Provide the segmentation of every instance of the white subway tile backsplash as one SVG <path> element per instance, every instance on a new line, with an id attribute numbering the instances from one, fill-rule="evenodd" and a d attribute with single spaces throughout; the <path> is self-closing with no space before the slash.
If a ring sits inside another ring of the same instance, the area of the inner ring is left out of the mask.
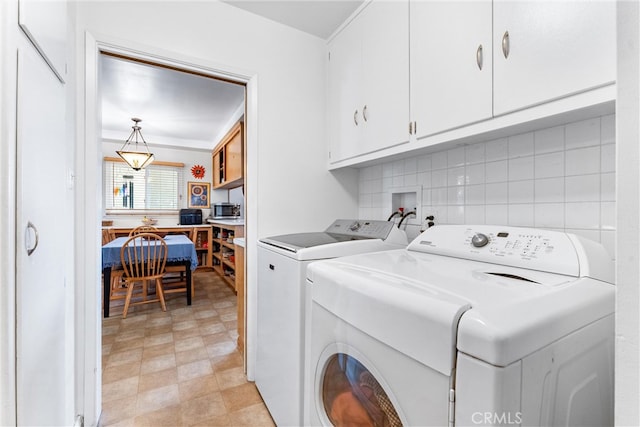
<path id="1" fill-rule="evenodd" d="M 508 199 L 509 203 L 534 203 L 534 180 L 526 180 L 524 181 L 514 181 L 508 183 Z"/>
<path id="2" fill-rule="evenodd" d="M 606 173 L 601 175 L 601 201 L 615 201 L 616 197 L 615 178 L 615 173 Z"/>
<path id="3" fill-rule="evenodd" d="M 448 168 L 447 185 L 450 186 L 460 186 L 465 184 L 465 167 L 464 166 L 460 167 Z"/>
<path id="4" fill-rule="evenodd" d="M 431 170 L 432 169 L 431 164 L 432 160 L 431 155 L 423 155 L 418 158 L 418 172 L 426 172 Z"/>
<path id="5" fill-rule="evenodd" d="M 534 156 L 525 156 L 527 157 L 522 157 L 510 159 L 508 165 L 508 173 L 509 181 L 532 179 L 534 178 Z"/>
<path id="6" fill-rule="evenodd" d="M 359 172 L 359 213 L 362 218 L 387 218 L 391 210 L 391 193 L 395 187 L 422 187 L 421 193 L 422 217 L 405 223 L 407 233 L 417 234 L 424 216 L 435 215 L 435 224 L 489 224 L 534 227 L 567 231 L 600 241 L 612 254 L 615 248 L 616 174 L 615 116 L 611 115 L 485 142 L 480 142 L 362 168 Z"/>
<path id="7" fill-rule="evenodd" d="M 534 205 L 534 226 L 540 228 L 564 228 L 564 211 L 565 203 L 538 203 Z"/>
<path id="8" fill-rule="evenodd" d="M 512 226 L 533 227 L 534 225 L 534 204 L 509 204 L 508 211 L 508 225 Z"/>
<path id="9" fill-rule="evenodd" d="M 503 225 L 508 224 L 508 204 L 503 204 L 493 205 L 487 204 L 485 207 L 485 223 L 495 225 Z"/>
<path id="10" fill-rule="evenodd" d="M 527 133 L 513 136 L 508 138 L 508 158 L 514 158 L 526 156 L 532 156 L 534 153 L 534 133 Z"/>
<path id="11" fill-rule="evenodd" d="M 608 172 L 615 172 L 616 168 L 616 159 L 615 144 L 607 144 L 601 146 L 601 172 L 605 173 Z"/>
<path id="12" fill-rule="evenodd" d="M 615 144 L 615 115 L 609 115 L 601 117 L 601 139 L 600 143 L 603 145 L 608 144 Z"/>
<path id="13" fill-rule="evenodd" d="M 601 205 L 601 224 L 600 226 L 601 230 L 615 230 L 616 216 L 616 206 L 615 202 L 602 202 Z"/>
<path id="14" fill-rule="evenodd" d="M 479 164 L 466 165 L 466 175 L 465 184 L 481 184 L 485 182 L 485 166 L 484 162 Z"/>
<path id="15" fill-rule="evenodd" d="M 600 165 L 601 161 L 600 150 L 601 152 L 600 146 L 584 148 L 566 151 L 565 160 L 565 170 L 567 176 L 576 175 L 598 173 L 600 172 Z"/>
<path id="16" fill-rule="evenodd" d="M 447 151 L 442 151 L 434 153 L 431 156 L 431 166 L 432 170 L 445 169 L 448 167 Z"/>
<path id="17" fill-rule="evenodd" d="M 560 178 L 535 179 L 534 200 L 537 203 L 542 203 L 565 202 L 565 177 L 558 177 Z"/>
<path id="18" fill-rule="evenodd" d="M 488 183 L 500 182 L 504 182 L 508 180 L 508 160 L 500 160 L 502 161 L 497 161 L 486 163 L 485 168 L 485 182 Z"/>
<path id="19" fill-rule="evenodd" d="M 447 166 L 450 168 L 454 167 L 463 166 L 465 162 L 465 147 L 457 147 L 447 151 Z"/>
<path id="20" fill-rule="evenodd" d="M 596 202 L 580 202 L 576 203 L 565 203 L 565 225 L 567 228 L 578 229 L 600 229 L 600 203 Z"/>
<path id="21" fill-rule="evenodd" d="M 508 158 L 508 138 L 503 138 L 501 139 L 495 140 L 485 143 L 485 157 L 487 162 L 488 162 L 506 159 Z"/>
<path id="22" fill-rule="evenodd" d="M 465 205 L 485 205 L 485 184 L 480 184 L 478 185 L 469 185 L 465 187 Z"/>
<path id="23" fill-rule="evenodd" d="M 509 202 L 508 197 L 508 182 L 503 182 L 501 183 L 489 183 L 485 185 L 485 202 L 488 204 L 505 204 Z"/>
<path id="24" fill-rule="evenodd" d="M 441 187 L 445 187 L 447 186 L 448 178 L 448 174 L 447 169 L 444 169 L 440 170 L 435 170 L 431 172 L 431 179 L 432 187 L 436 188 Z"/>
<path id="25" fill-rule="evenodd" d="M 456 187 L 448 187 L 448 205 L 465 205 L 465 187 L 461 186 Z"/>
<path id="26" fill-rule="evenodd" d="M 564 126 L 557 126 L 559 127 L 549 128 L 534 132 L 534 150 L 535 154 L 541 154 L 553 152 L 564 151 Z"/>
<path id="27" fill-rule="evenodd" d="M 567 150 L 591 146 L 600 145 L 600 119 L 596 118 L 573 123 L 566 125 L 565 136 L 565 147 Z"/>
<path id="28" fill-rule="evenodd" d="M 478 143 L 476 144 L 469 145 L 465 147 L 465 163 L 469 165 L 470 164 L 485 163 L 485 143 Z"/>
<path id="29" fill-rule="evenodd" d="M 567 176 L 565 180 L 565 202 L 571 202 L 599 201 L 601 196 L 600 186 L 601 174 L 592 174 L 590 175 Z"/>
<path id="30" fill-rule="evenodd" d="M 547 154 L 536 155 L 534 160 L 535 164 L 534 173 L 536 179 L 565 176 L 565 153 L 561 151 Z"/>

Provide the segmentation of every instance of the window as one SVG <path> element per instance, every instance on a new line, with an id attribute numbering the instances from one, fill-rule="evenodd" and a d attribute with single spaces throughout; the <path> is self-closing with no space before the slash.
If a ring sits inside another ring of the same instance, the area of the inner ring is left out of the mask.
<path id="1" fill-rule="evenodd" d="M 113 159 L 105 159 L 103 183 L 104 205 L 107 212 L 139 210 L 179 210 L 183 187 L 183 167 L 179 164 L 166 165 L 152 164 L 139 171 L 132 170 L 126 163 Z"/>

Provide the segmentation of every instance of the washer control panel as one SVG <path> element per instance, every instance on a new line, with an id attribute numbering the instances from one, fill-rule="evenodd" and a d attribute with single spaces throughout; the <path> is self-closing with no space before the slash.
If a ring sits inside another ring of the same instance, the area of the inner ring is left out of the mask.
<path id="1" fill-rule="evenodd" d="M 393 222 L 378 220 L 342 220 L 340 219 L 333 222 L 325 231 L 326 233 L 350 236 L 358 238 L 367 238 L 371 239 L 375 238 L 380 239 L 386 239 L 394 226 Z"/>
<path id="2" fill-rule="evenodd" d="M 419 236 L 408 246 L 408 250 L 448 256 L 484 262 L 572 275 L 579 275 L 579 263 L 576 245 L 578 241 L 570 238 L 567 233 L 538 229 L 484 225 L 475 226 L 461 225 L 443 225 L 429 228 Z"/>

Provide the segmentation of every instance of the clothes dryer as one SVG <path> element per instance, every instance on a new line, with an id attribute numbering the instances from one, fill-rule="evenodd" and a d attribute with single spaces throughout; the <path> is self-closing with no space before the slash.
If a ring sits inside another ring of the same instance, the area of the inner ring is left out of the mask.
<path id="1" fill-rule="evenodd" d="M 613 261 L 600 244 L 570 234 L 545 230 L 481 225 L 477 226 L 434 226 L 419 236 L 404 250 L 394 250 L 315 262 L 308 267 L 307 291 L 311 301 L 307 316 L 305 391 L 305 425 L 466 426 L 506 425 L 546 426 L 551 425 L 613 425 L 613 378 L 614 306 Z"/>
<path id="2" fill-rule="evenodd" d="M 303 421 L 303 402 L 305 307 L 311 303 L 305 293 L 306 268 L 312 261 L 362 253 L 402 248 L 408 244 L 405 232 L 396 228 L 393 222 L 370 220 L 336 220 L 325 231 L 282 235 L 261 239 L 258 243 L 257 343 L 255 381 L 259 391 L 276 424 L 280 426 L 301 426 Z"/>

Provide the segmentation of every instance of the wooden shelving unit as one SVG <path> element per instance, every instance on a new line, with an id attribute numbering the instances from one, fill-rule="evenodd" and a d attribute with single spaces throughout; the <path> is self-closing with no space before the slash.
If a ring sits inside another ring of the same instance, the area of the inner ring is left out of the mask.
<path id="1" fill-rule="evenodd" d="M 229 225 L 214 223 L 212 226 L 212 232 L 213 234 L 211 246 L 212 260 L 213 269 L 237 292 L 236 285 L 236 266 L 238 261 L 236 258 L 236 247 L 233 243 L 233 239 L 237 237 L 244 237 L 244 225 Z"/>

